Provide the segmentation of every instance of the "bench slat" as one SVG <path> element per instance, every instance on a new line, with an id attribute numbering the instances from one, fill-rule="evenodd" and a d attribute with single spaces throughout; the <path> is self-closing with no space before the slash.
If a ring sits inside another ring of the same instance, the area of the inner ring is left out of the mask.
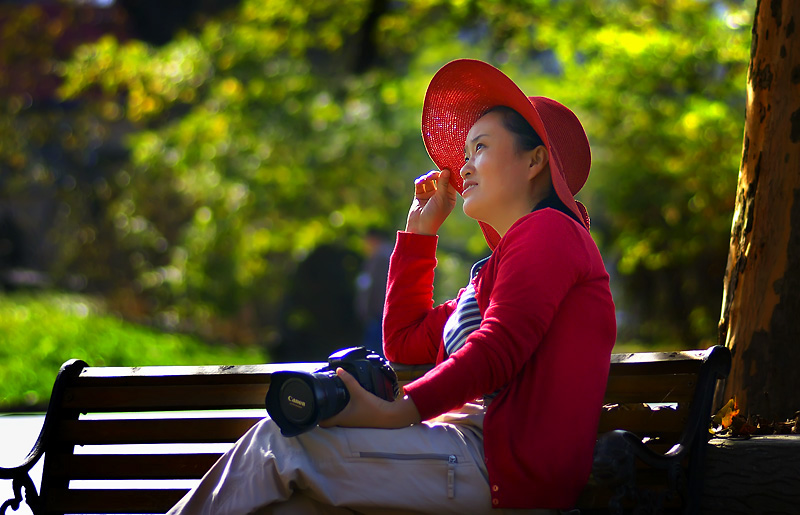
<path id="1" fill-rule="evenodd" d="M 166 443 L 232 443 L 239 439 L 241 435 L 264 417 L 236 417 L 234 418 L 211 418 L 207 419 L 187 418 L 165 419 L 132 419 L 63 421 L 56 437 L 65 444 L 88 445 Z"/>
<path id="2" fill-rule="evenodd" d="M 66 389 L 64 408 L 75 409 L 84 412 L 139 411 L 210 409 L 246 409 L 263 408 L 268 385 L 264 384 L 223 384 L 219 385 L 171 386 L 139 386 L 95 388 L 70 387 Z"/>
<path id="3" fill-rule="evenodd" d="M 51 471 L 53 477 L 74 480 L 162 480 L 185 479 L 200 479 L 211 466 L 218 460 L 222 453 L 211 453 L 179 454 L 80 454 L 74 455 L 64 454 L 54 457 Z"/>
<path id="4" fill-rule="evenodd" d="M 604 404 L 641 402 L 650 403 L 681 403 L 690 402 L 695 391 L 697 376 L 693 374 L 676 374 L 645 375 L 613 375 L 609 377 L 604 400 Z"/>
<path id="5" fill-rule="evenodd" d="M 123 386 L 131 381 L 141 385 L 157 385 L 162 386 L 179 385 L 248 383 L 268 383 L 271 373 L 285 370 L 311 372 L 326 364 L 319 362 L 307 363 L 281 363 L 250 365 L 222 366 L 158 366 L 136 367 L 85 367 L 76 379 L 74 383 L 89 386 Z"/>
<path id="6" fill-rule="evenodd" d="M 706 350 L 692 350 L 688 351 L 650 352 L 626 353 L 616 353 L 611 355 L 611 368 L 613 369 L 622 364 L 626 370 L 641 370 L 641 373 L 649 373 L 649 370 L 673 370 L 677 373 L 695 371 L 699 369 L 705 357 Z"/>
<path id="7" fill-rule="evenodd" d="M 87 489 L 61 490 L 51 489 L 44 501 L 46 513 L 112 514 L 131 513 L 148 514 L 165 513 L 187 493 L 189 489 L 135 489 L 119 490 Z"/>
<path id="8" fill-rule="evenodd" d="M 206 409 L 244 409 L 263 408 L 268 383 L 254 384 L 248 384 L 191 385 L 171 386 L 147 386 L 136 383 L 126 386 L 104 387 L 69 387 L 66 392 L 64 408 L 77 409 L 84 412 L 157 410 Z M 690 400 L 695 386 L 696 376 L 689 374 L 673 374 L 656 375 L 610 375 L 604 403 L 651 402 L 685 402 Z M 670 392 L 665 396 L 664 391 Z"/>

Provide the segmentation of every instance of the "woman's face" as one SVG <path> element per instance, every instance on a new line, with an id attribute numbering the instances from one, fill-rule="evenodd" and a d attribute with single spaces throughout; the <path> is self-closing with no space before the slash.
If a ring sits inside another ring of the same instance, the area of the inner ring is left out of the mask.
<path id="1" fill-rule="evenodd" d="M 542 146 L 530 151 L 519 151 L 514 134 L 504 127 L 502 113 L 490 112 L 478 120 L 469 131 L 465 144 L 465 163 L 460 172 L 463 179 L 463 211 L 470 217 L 489 224 L 502 235 L 518 219 L 531 211 L 535 205 L 535 194 L 533 180 L 547 164 L 547 153 Z"/>

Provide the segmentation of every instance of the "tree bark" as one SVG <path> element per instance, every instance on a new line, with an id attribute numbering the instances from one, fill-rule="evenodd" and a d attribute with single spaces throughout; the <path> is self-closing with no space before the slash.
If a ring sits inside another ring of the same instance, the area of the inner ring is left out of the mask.
<path id="1" fill-rule="evenodd" d="M 747 105 L 743 153 L 739 176 L 719 330 L 719 343 L 727 346 L 733 354 L 732 370 L 719 402 L 735 396 L 743 414 L 786 420 L 800 409 L 800 282 L 800 32 L 800 2 L 793 0 L 758 0 L 752 33 L 751 55 L 747 86 Z"/>

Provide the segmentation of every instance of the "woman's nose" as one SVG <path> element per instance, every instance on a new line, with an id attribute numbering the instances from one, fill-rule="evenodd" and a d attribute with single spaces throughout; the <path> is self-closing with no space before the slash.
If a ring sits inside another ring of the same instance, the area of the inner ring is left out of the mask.
<path id="1" fill-rule="evenodd" d="M 464 179 L 472 173 L 472 165 L 468 162 L 466 162 L 462 167 L 459 173 L 460 173 L 461 178 Z"/>

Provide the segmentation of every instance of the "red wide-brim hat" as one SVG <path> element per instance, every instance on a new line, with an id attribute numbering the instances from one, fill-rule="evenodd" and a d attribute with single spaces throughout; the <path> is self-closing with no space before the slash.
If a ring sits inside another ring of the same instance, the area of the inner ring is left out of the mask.
<path id="1" fill-rule="evenodd" d="M 589 230 L 590 222 L 586 209 L 573 198 L 587 180 L 591 163 L 590 147 L 584 129 L 572 110 L 547 97 L 527 97 L 515 83 L 498 69 L 484 62 L 470 59 L 460 59 L 446 64 L 433 77 L 427 89 L 422 112 L 422 134 L 428 154 L 440 170 L 447 169 L 451 171 L 450 182 L 460 194 L 463 189 L 463 181 L 459 172 L 464 163 L 464 146 L 467 134 L 475 122 L 490 109 L 497 106 L 507 106 L 521 114 L 539 135 L 548 150 L 552 182 L 556 193 L 560 199 Z M 488 244 L 494 250 L 501 236 L 488 224 L 479 222 Z"/>

